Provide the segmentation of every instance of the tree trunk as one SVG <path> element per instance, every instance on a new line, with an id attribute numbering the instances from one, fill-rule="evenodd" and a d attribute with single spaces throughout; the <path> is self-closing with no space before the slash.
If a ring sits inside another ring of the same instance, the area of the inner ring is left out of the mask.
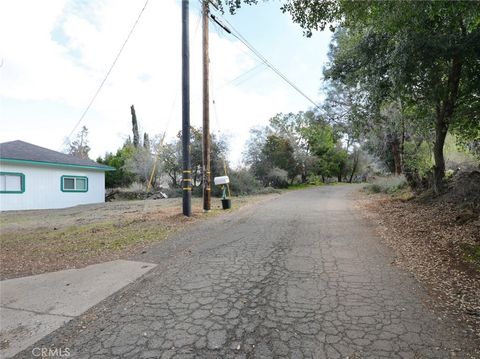
<path id="1" fill-rule="evenodd" d="M 391 145 L 392 153 L 394 161 L 395 171 L 395 175 L 400 175 L 402 172 L 402 162 L 401 158 L 402 158 L 401 154 L 400 149 L 398 138 L 396 138 L 392 140 Z"/>
<path id="2" fill-rule="evenodd" d="M 448 90 L 446 98 L 437 106 L 435 128 L 434 158 L 435 162 L 433 177 L 433 189 L 436 194 L 440 194 L 444 188 L 445 164 L 443 149 L 449 125 L 452 119 L 458 95 L 462 66 L 462 59 L 457 53 L 452 59 L 452 63 L 448 77 Z"/>
<path id="3" fill-rule="evenodd" d="M 301 178 L 301 183 L 303 184 L 307 182 L 307 174 L 306 165 L 304 164 L 302 165 Z"/>
<path id="4" fill-rule="evenodd" d="M 359 155 L 357 151 L 354 146 L 353 160 L 354 160 L 353 164 L 352 169 L 349 180 L 349 183 L 352 183 L 353 177 L 357 169 L 359 160 Z"/>
<path id="5" fill-rule="evenodd" d="M 177 175 L 175 171 L 174 170 L 173 174 L 170 173 L 168 174 L 170 178 L 172 183 L 172 187 L 175 188 L 177 187 L 177 179 L 176 181 Z"/>
<path id="6" fill-rule="evenodd" d="M 443 149 L 448 129 L 448 126 L 441 116 L 440 118 L 437 117 L 435 129 L 435 141 L 433 150 L 434 154 L 434 159 L 435 163 L 433 171 L 433 189 L 436 195 L 442 192 L 444 186 L 443 181 L 445 174 L 445 163 Z"/>

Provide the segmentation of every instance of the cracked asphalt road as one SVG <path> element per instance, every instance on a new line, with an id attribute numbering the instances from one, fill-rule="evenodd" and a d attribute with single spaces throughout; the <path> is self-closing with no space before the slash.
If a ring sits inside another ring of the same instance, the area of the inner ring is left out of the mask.
<path id="1" fill-rule="evenodd" d="M 163 242 L 141 257 L 142 261 L 156 262 L 160 265 L 141 279 L 37 343 L 34 347 L 44 346 L 69 347 L 73 358 L 361 358 L 429 358 L 474 357 L 480 342 L 468 336 L 459 323 L 443 319 L 422 304 L 428 294 L 410 275 L 391 265 L 392 256 L 374 233 L 373 227 L 364 221 L 353 207 L 352 193 L 358 186 L 337 186 L 290 192 L 275 199 L 209 220 Z M 32 348 L 21 353 L 18 357 L 28 357 Z"/>

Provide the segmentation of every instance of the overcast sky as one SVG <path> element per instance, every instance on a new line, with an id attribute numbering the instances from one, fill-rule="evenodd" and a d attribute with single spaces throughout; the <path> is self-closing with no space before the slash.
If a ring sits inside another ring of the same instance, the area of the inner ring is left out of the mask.
<path id="1" fill-rule="evenodd" d="M 64 140 L 77 123 L 112 63 L 146 0 L 1 0 L 0 5 L 0 107 L 1 122 L 0 142 L 19 139 L 59 151 Z M 181 0 L 150 0 L 141 19 L 104 87 L 77 130 L 83 125 L 88 127 L 92 158 L 117 150 L 131 133 L 130 105 L 135 105 L 141 130 L 153 136 L 167 131 L 167 141 L 181 129 Z M 230 160 L 235 164 L 239 163 L 249 128 L 268 123 L 269 118 L 280 112 L 295 112 L 309 109 L 312 105 L 257 59 L 240 41 L 210 24 L 212 91 L 212 131 L 230 136 Z M 258 50 L 305 93 L 317 102 L 321 102 L 322 67 L 326 63 L 330 32 L 318 33 L 311 38 L 303 37 L 301 29 L 279 10 L 281 1 L 270 1 L 256 6 L 243 8 L 234 16 L 224 15 L 233 26 Z M 191 124 L 201 126 L 201 45 L 200 0 L 191 0 Z"/>

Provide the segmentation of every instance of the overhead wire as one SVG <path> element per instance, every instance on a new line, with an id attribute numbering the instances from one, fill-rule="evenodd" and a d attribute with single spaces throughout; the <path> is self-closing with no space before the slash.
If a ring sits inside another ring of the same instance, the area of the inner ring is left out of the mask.
<path id="1" fill-rule="evenodd" d="M 245 47 L 238 44 L 238 42 L 232 43 L 243 53 L 247 56 L 251 58 L 255 63 L 255 65 L 244 72 L 232 79 L 227 81 L 220 85 L 217 89 L 221 89 L 247 75 L 252 74 L 260 69 L 259 73 L 265 69 L 259 67 L 266 65 L 261 61 L 259 61 L 258 57 L 253 55 L 251 51 L 245 51 Z M 219 23 L 215 21 L 209 16 L 209 21 L 213 26 L 214 32 L 220 37 L 218 38 L 226 39 L 226 36 L 224 34 L 225 30 Z M 234 85 L 237 86 L 254 76 L 250 76 Z M 203 0 L 197 0 L 201 4 Z M 214 6 L 216 5 L 209 2 Z"/>
<path id="2" fill-rule="evenodd" d="M 152 185 L 152 183 L 156 169 L 158 159 L 166 137 L 171 121 L 174 116 L 174 112 L 176 108 L 180 85 L 177 81 L 177 88 L 175 92 L 175 96 L 171 108 L 170 115 L 167 120 L 165 128 L 159 142 L 156 153 L 155 152 L 155 157 L 152 169 L 147 186 L 147 192 L 149 192 Z M 199 9 L 200 14 L 197 19 L 197 23 L 196 23 L 193 38 L 197 35 L 200 23 L 202 8 Z"/>
<path id="3" fill-rule="evenodd" d="M 219 117 L 216 104 L 214 88 L 213 83 L 214 83 L 213 78 L 213 73 L 211 70 L 209 73 L 209 88 L 212 106 L 214 111 L 214 117 L 218 137 L 219 139 L 221 134 Z M 222 85 L 219 89 L 225 86 L 230 83 L 234 82 L 236 79 L 240 78 L 248 73 L 250 73 L 259 66 L 264 64 L 258 63 L 257 65 L 242 74 Z M 223 165 L 224 175 L 228 177 L 228 169 L 227 162 L 225 157 L 225 153 L 220 152 L 220 157 Z M 229 183 L 226 184 L 228 193 L 228 197 L 231 197 L 231 191 Z M 218 29 L 216 23 L 214 27 L 218 34 Z M 212 61 L 210 58 L 210 62 Z"/>
<path id="4" fill-rule="evenodd" d="M 306 94 L 296 85 L 290 80 L 277 68 L 259 51 L 251 44 L 246 39 L 231 23 L 222 16 L 218 16 L 230 26 L 229 28 L 223 24 L 212 14 L 209 18 L 210 22 L 213 23 L 216 30 L 220 37 L 222 37 L 218 31 L 218 27 L 236 38 L 248 49 L 255 55 L 255 59 L 259 59 L 261 62 L 244 73 L 229 81 L 228 81 L 219 88 L 221 88 L 252 72 L 257 69 L 259 65 L 265 65 L 277 74 L 277 75 L 302 96 L 317 108 L 321 108 L 318 104 Z M 215 101 L 215 98 L 212 92 L 213 105 L 218 134 L 220 130 L 217 108 Z M 225 175 L 227 175 L 226 162 L 223 157 L 223 160 Z M 230 188 L 228 188 L 228 189 L 230 193 Z M 214 5 L 214 4 L 210 1 Z"/>
<path id="5" fill-rule="evenodd" d="M 68 141 L 76 129 L 83 120 L 86 115 L 90 109 L 103 87 L 121 55 L 125 47 L 141 18 L 150 0 L 146 0 L 137 18 L 129 32 L 127 36 L 110 67 L 93 96 L 77 122 L 67 137 Z"/>
<path id="6" fill-rule="evenodd" d="M 232 79 L 227 81 L 221 85 L 218 89 L 224 88 L 228 85 L 233 83 L 240 79 L 242 79 L 242 81 L 236 83 L 236 87 L 237 86 L 246 81 L 250 79 L 253 76 L 250 76 L 246 78 L 244 78 L 245 76 L 255 74 L 260 68 L 260 72 L 264 70 L 266 68 L 261 68 L 261 66 L 265 66 L 265 64 L 261 63 L 257 63 L 256 65 Z"/>
<path id="7" fill-rule="evenodd" d="M 257 56 L 256 56 L 250 51 L 236 41 L 232 43 L 236 48 L 244 54 L 249 57 L 257 63 L 263 63 L 261 60 L 260 62 Z M 225 32 L 223 28 L 219 25 L 219 23 L 214 20 L 210 17 L 209 16 L 209 21 L 213 26 L 213 28 L 218 36 L 222 39 L 227 39 L 227 36 L 225 36 Z"/>
<path id="8" fill-rule="evenodd" d="M 259 51 L 226 19 L 221 15 L 217 15 L 213 19 L 213 21 L 217 22 L 219 26 L 223 29 L 227 28 L 230 32 L 229 33 L 236 38 L 242 43 L 257 57 L 267 66 L 282 79 L 295 90 L 318 109 L 320 109 L 319 105 L 296 85 L 290 80 L 277 68 Z M 217 17 L 221 18 L 229 27 L 229 28 L 224 25 L 220 23 Z"/>
<path id="9" fill-rule="evenodd" d="M 246 55 L 250 57 L 254 60 L 256 64 L 252 67 L 230 80 L 228 80 L 218 87 L 216 88 L 219 89 L 225 87 L 230 84 L 249 74 L 253 73 L 258 70 L 261 66 L 265 66 L 265 64 L 264 63 L 259 61 L 257 57 L 252 56 L 251 52 L 247 52 L 243 49 L 245 48 L 238 47 L 240 51 L 241 51 Z M 210 18 L 209 19 L 211 24 L 212 24 L 215 31 L 220 38 L 225 38 L 222 31 L 219 30 L 219 24 L 214 21 Z M 245 79 L 245 80 L 238 83 L 235 85 L 237 86 L 241 83 L 249 79 Z M 237 43 L 234 44 L 237 45 Z M 263 71 L 263 69 L 260 70 Z"/>

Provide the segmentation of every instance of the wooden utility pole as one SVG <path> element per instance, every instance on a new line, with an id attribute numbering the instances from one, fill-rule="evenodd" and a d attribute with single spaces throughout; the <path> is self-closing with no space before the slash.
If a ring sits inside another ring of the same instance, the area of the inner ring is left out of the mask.
<path id="1" fill-rule="evenodd" d="M 209 113 L 209 29 L 208 25 L 209 7 L 209 0 L 203 0 L 203 37 L 203 97 L 203 207 L 204 211 L 209 211 L 211 208 L 211 183 L 210 162 L 211 160 L 210 155 L 211 151 L 210 149 L 211 145 Z"/>
<path id="2" fill-rule="evenodd" d="M 192 212 L 191 207 L 191 197 L 192 183 L 191 174 L 190 151 L 190 85 L 189 62 L 189 0 L 182 0 L 182 168 L 183 210 L 183 214 L 186 216 L 191 216 Z"/>

